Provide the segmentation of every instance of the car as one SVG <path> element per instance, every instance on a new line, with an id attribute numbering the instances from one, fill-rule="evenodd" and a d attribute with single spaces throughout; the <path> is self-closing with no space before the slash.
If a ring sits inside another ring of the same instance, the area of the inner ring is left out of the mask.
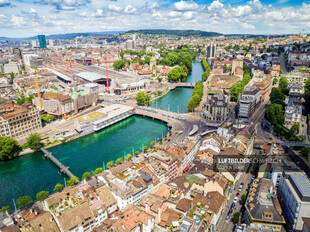
<path id="1" fill-rule="evenodd" d="M 237 192 L 236 197 L 239 198 L 240 196 L 239 192 L 238 194 Z"/>
<path id="2" fill-rule="evenodd" d="M 237 203 L 239 198 L 237 197 L 235 197 L 233 201 L 235 203 Z"/>

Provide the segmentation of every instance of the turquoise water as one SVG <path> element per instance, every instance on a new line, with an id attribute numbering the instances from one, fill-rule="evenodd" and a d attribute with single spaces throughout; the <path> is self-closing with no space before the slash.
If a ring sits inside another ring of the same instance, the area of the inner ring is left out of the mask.
<path id="1" fill-rule="evenodd" d="M 168 129 L 165 123 L 140 116 L 132 116 L 110 127 L 66 144 L 60 145 L 56 147 L 49 149 L 53 154 L 57 158 L 65 165 L 70 167 L 73 174 L 79 177 L 86 171 L 94 170 L 111 160 L 115 160 L 125 154 L 130 153 L 134 150 L 141 150 L 143 145 L 149 145 L 150 141 L 154 140 L 166 134 Z M 64 183 L 64 176 L 59 175 L 58 169 L 51 161 L 43 159 L 42 153 L 37 153 L 23 156 L 7 162 L 0 162 L 0 207 L 4 205 L 13 205 L 12 200 L 24 195 L 31 195 L 34 199 L 36 193 L 42 190 L 47 190 L 52 191 L 57 182 Z"/>
<path id="2" fill-rule="evenodd" d="M 186 107 L 187 107 L 188 102 L 192 95 L 193 89 L 191 88 L 175 88 L 175 89 L 169 92 L 169 93 L 162 97 L 155 100 L 151 102 L 151 107 L 158 108 L 164 110 L 180 113 L 186 113 L 187 111 Z M 192 83 L 194 83 L 200 80 L 204 71 L 202 66 L 200 62 L 192 62 L 192 71 L 188 76 L 185 82 Z"/>

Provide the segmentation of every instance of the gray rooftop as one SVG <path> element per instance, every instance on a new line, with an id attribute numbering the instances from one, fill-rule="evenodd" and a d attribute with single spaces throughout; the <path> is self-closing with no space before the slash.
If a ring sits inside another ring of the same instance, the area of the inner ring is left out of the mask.
<path id="1" fill-rule="evenodd" d="M 310 181 L 308 177 L 307 177 L 305 173 L 297 172 L 293 173 L 290 173 L 289 175 L 289 179 L 291 183 L 295 189 L 301 200 L 303 200 L 310 201 Z"/>

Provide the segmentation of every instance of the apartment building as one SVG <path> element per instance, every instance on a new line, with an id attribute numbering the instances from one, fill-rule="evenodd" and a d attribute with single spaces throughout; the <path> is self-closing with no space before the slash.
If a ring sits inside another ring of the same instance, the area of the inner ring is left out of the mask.
<path id="1" fill-rule="evenodd" d="M 203 106 L 203 116 L 206 121 L 217 122 L 222 122 L 226 120 L 228 116 L 228 96 L 223 93 L 224 92 L 219 91 L 217 92 L 212 92 L 208 94 L 206 103 Z"/>
<path id="2" fill-rule="evenodd" d="M 239 95 L 238 102 L 238 117 L 241 118 L 250 119 L 250 118 L 255 111 L 257 107 L 260 103 L 261 99 L 261 92 L 258 87 L 252 86 L 254 87 L 246 87 L 244 91 Z"/>
<path id="3" fill-rule="evenodd" d="M 264 178 L 259 178 L 254 180 L 253 184 L 250 189 L 250 193 L 249 194 L 245 205 L 246 211 L 246 215 L 245 219 L 247 224 L 251 224 L 255 225 L 259 227 L 265 227 L 279 232 L 282 231 L 285 220 L 282 214 L 282 210 L 277 197 L 275 188 L 272 181 L 268 179 Z"/>
<path id="4" fill-rule="evenodd" d="M 22 105 L 17 105 L 12 101 L 8 101 L 4 99 L 0 99 L 0 136 L 12 137 L 18 139 L 25 137 L 30 134 L 38 130 L 42 127 L 39 111 L 31 104 L 27 102 Z"/>
<path id="5" fill-rule="evenodd" d="M 281 179 L 279 184 L 278 191 L 280 202 L 282 206 L 285 218 L 290 229 L 297 231 L 301 231 L 303 227 L 304 223 L 302 218 L 310 217 L 310 181 L 306 174 L 300 171 L 296 172 L 286 172 Z"/>

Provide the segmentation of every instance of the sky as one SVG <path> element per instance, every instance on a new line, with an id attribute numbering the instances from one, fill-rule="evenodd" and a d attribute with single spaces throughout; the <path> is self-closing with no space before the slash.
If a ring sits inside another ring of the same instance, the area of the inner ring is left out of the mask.
<path id="1" fill-rule="evenodd" d="M 243 33 L 250 34 L 284 34 L 310 32 L 310 0 L 247 0 L 191 0 L 187 1 L 179 0 L 0 0 L 0 36 L 13 37 L 26 37 L 41 34 L 47 35 L 81 32 L 125 31 L 133 29 L 193 29 L 217 32 L 227 34 Z"/>

